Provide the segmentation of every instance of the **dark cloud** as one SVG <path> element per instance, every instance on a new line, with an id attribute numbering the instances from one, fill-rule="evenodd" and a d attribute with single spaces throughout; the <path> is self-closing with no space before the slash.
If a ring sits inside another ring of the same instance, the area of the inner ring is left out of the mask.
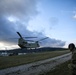
<path id="1" fill-rule="evenodd" d="M 26 20 L 24 21 L 30 20 L 28 19 L 35 15 L 37 14 L 36 8 L 36 4 L 37 0 L 0 0 L 0 14 L 6 16 L 14 16 L 20 19 L 21 20 Z"/>
<path id="2" fill-rule="evenodd" d="M 35 40 L 39 40 L 40 38 L 47 37 L 41 33 L 43 32 L 40 33 L 36 32 L 32 32 L 27 29 L 27 26 L 30 19 L 32 19 L 32 17 L 35 17 L 38 13 L 38 11 L 36 9 L 37 1 L 39 0 L 0 0 L 0 42 L 5 42 L 11 44 L 9 43 L 14 43 L 15 44 L 16 43 L 17 45 L 17 40 L 12 39 L 12 40 L 9 38 L 15 38 L 19 37 L 16 32 L 18 31 L 24 36 L 38 36 L 39 38 Z M 66 43 L 60 40 L 57 40 L 49 38 L 48 39 L 43 41 L 41 45 L 50 46 L 64 46 L 65 44 Z M 15 21 L 11 21 L 11 19 L 7 19 L 10 17 L 15 18 Z"/>
<path id="3" fill-rule="evenodd" d="M 14 36 L 14 32 L 12 32 L 16 29 L 13 27 L 13 23 L 12 23 L 8 21 L 3 17 L 0 17 L 0 41 L 5 41 L 5 38 L 9 38 L 10 35 L 11 37 Z"/>

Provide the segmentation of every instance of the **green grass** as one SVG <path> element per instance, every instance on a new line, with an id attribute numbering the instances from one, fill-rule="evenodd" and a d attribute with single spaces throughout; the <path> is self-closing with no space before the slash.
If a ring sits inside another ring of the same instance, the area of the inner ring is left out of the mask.
<path id="1" fill-rule="evenodd" d="M 45 74 L 40 74 L 43 75 L 73 75 L 71 73 L 71 69 L 68 68 L 68 64 L 71 62 L 69 61 L 66 62 L 58 66 L 53 70 L 52 70 L 49 72 Z"/>
<path id="2" fill-rule="evenodd" d="M 55 57 L 69 52 L 70 51 L 53 51 L 49 52 L 45 52 L 37 53 L 22 55 L 14 56 L 6 56 L 0 57 L 0 69 L 9 68 L 7 67 L 12 67 L 25 64 L 37 61 L 42 60 L 49 58 Z"/>

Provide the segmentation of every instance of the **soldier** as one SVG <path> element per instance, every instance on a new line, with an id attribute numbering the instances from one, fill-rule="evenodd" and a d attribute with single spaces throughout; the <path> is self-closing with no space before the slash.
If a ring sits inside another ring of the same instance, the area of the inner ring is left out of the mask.
<path id="1" fill-rule="evenodd" d="M 71 45 L 70 43 L 68 47 L 69 49 L 72 53 L 71 64 L 72 62 L 71 68 L 72 66 L 72 75 L 76 75 L 76 51 L 75 46 L 72 42 Z"/>

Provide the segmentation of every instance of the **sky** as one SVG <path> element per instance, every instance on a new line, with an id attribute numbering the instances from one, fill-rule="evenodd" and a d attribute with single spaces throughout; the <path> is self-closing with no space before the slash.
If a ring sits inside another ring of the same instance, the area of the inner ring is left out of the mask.
<path id="1" fill-rule="evenodd" d="M 15 38 L 19 38 L 19 37 L 16 32 L 19 31 L 22 35 L 23 36 L 36 36 L 38 37 L 37 40 L 41 39 L 39 38 L 49 37 L 49 38 L 41 42 L 43 43 L 39 44 L 42 46 L 53 47 L 65 47 L 67 48 L 69 43 L 73 43 L 76 44 L 76 37 L 75 33 L 76 29 L 75 30 L 76 26 L 76 0 L 0 0 L 0 49 L 3 49 L 18 48 L 18 43 L 18 39 L 12 39 Z"/>

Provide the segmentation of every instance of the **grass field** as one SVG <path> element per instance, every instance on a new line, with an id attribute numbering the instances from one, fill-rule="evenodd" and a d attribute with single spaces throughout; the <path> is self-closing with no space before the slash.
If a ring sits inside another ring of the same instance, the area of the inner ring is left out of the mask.
<path id="1" fill-rule="evenodd" d="M 68 68 L 68 64 L 71 62 L 69 61 L 66 62 L 58 66 L 53 70 L 45 74 L 40 74 L 43 75 L 72 75 L 71 71 L 72 70 Z"/>
<path id="2" fill-rule="evenodd" d="M 49 58 L 55 57 L 69 52 L 70 51 L 50 51 L 52 52 L 48 52 L 34 53 L 24 55 L 12 56 L 6 56 L 0 57 L 0 69 L 9 68 L 7 67 L 12 67 L 25 64 L 37 61 L 42 60 Z"/>

